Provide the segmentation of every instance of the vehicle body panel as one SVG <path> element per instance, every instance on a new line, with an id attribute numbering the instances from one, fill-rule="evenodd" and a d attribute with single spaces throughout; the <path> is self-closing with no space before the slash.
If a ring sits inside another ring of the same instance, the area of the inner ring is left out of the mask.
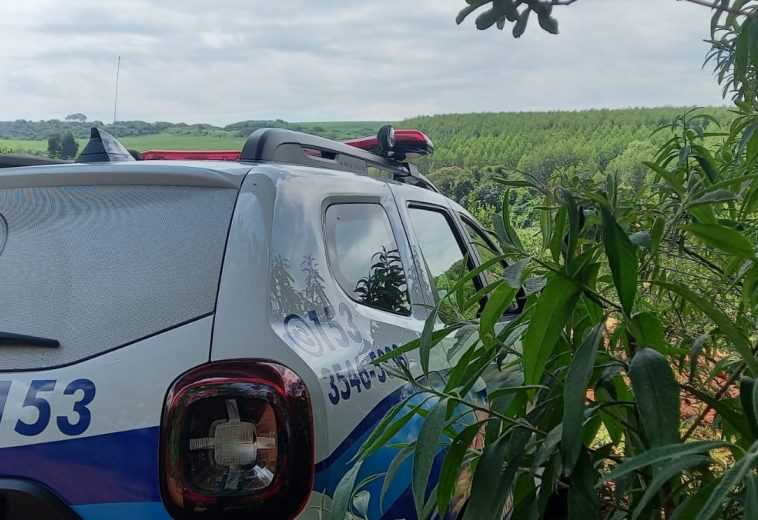
<path id="1" fill-rule="evenodd" d="M 328 504 L 341 478 L 354 463 L 359 448 L 387 411 L 413 393 L 413 388 L 372 364 L 372 360 L 419 336 L 436 295 L 408 221 L 407 208 L 410 201 L 438 205 L 460 226 L 457 212 L 441 194 L 367 176 L 310 167 L 264 163 L 175 163 L 167 167 L 147 161 L 140 163 L 14 169 L 13 175 L 0 175 L 0 188 L 93 185 L 185 186 L 198 188 L 238 190 L 223 248 L 223 257 L 215 302 L 209 313 L 139 340 L 65 366 L 16 372 L 0 371 L 0 399 L 4 382 L 10 382 L 3 409 L 0 402 L 0 476 L 35 479 L 51 489 L 85 518 L 160 518 L 168 515 L 161 502 L 158 467 L 161 412 L 167 390 L 182 373 L 208 362 L 238 359 L 272 361 L 290 368 L 305 382 L 311 396 L 315 441 L 315 481 L 312 496 L 302 518 L 318 517 L 318 508 Z M 325 242 L 325 212 L 331 204 L 378 203 L 386 212 L 404 269 L 411 308 L 409 316 L 373 308 L 355 301 L 336 281 Z M 410 480 L 411 460 L 405 460 L 380 506 L 381 478 L 369 484 L 369 518 L 415 518 Z M 415 441 L 423 419 L 417 415 L 378 451 L 364 462 L 357 481 L 387 471 L 401 444 Z M 436 352 L 430 367 L 430 385 L 440 380 L 436 372 L 450 369 L 450 360 Z M 45 412 L 33 403 L 41 395 L 51 410 L 42 429 L 29 436 Z M 422 376 L 417 355 L 408 353 L 403 359 L 412 373 Z M 410 408 L 424 399 L 417 396 L 405 405 Z M 89 415 L 87 427 L 80 431 L 84 413 Z M 437 456 L 434 473 L 443 459 Z"/>

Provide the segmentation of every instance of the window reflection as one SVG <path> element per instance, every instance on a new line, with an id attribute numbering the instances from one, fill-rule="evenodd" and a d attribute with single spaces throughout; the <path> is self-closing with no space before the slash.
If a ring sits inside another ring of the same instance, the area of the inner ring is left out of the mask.
<path id="1" fill-rule="evenodd" d="M 369 306 L 399 314 L 408 315 L 410 310 L 405 273 L 398 250 L 386 212 L 379 204 L 367 203 L 354 203 L 352 204 L 336 204 L 329 207 L 326 213 L 327 243 L 332 269 L 341 287 L 352 299 Z"/>
<path id="2" fill-rule="evenodd" d="M 435 286 L 438 298 L 442 299 L 469 270 L 469 266 L 465 264 L 465 256 L 464 251 L 447 217 L 440 211 L 425 208 L 411 207 L 409 211 L 410 219 L 424 259 Z M 474 307 L 467 309 L 457 309 L 453 307 L 453 299 L 449 298 L 443 302 L 440 312 L 441 319 L 447 323 L 454 321 L 457 316 L 469 318 L 475 318 L 479 308 Z M 464 284 L 463 290 L 464 300 L 476 295 L 476 287 L 474 281 L 470 280 Z"/>

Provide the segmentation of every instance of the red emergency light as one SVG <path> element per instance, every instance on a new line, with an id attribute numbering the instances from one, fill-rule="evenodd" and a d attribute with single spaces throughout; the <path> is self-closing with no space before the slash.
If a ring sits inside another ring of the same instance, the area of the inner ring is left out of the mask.
<path id="1" fill-rule="evenodd" d="M 386 157 L 393 157 L 403 161 L 432 153 L 434 149 L 432 141 L 423 132 L 413 129 L 401 129 L 395 130 L 388 126 L 384 126 L 377 135 L 345 141 L 345 144 L 358 148 Z"/>

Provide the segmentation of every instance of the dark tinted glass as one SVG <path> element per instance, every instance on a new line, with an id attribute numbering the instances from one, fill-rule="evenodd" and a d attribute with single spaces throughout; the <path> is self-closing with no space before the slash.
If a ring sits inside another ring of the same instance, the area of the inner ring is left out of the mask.
<path id="1" fill-rule="evenodd" d="M 442 212 L 424 208 L 411 207 L 409 211 L 411 222 L 418 241 L 428 269 L 433 279 L 437 293 L 439 298 L 443 298 L 462 276 L 468 273 L 468 266 L 464 265 L 465 255 L 460 243 L 448 219 Z M 477 293 L 473 280 L 465 284 L 463 291 L 466 299 Z M 448 299 L 442 308 L 443 314 L 454 314 L 455 310 L 447 307 Z M 475 316 L 477 309 L 468 309 L 469 313 Z"/>
<path id="2" fill-rule="evenodd" d="M 353 299 L 363 304 L 394 313 L 406 315 L 410 314 L 410 306 L 407 293 L 406 277 L 396 242 L 394 238 L 387 214 L 380 204 L 338 204 L 330 206 L 326 212 L 326 222 L 327 242 L 330 263 L 334 274 L 343 290 Z"/>

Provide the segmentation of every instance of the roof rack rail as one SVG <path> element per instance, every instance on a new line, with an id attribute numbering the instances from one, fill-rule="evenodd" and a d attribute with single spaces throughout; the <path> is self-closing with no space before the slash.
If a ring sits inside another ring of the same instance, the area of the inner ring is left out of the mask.
<path id="1" fill-rule="evenodd" d="M 359 148 L 325 138 L 290 130 L 278 128 L 265 128 L 254 131 L 247 139 L 241 152 L 240 161 L 265 161 L 286 163 L 317 167 L 324 167 L 352 173 L 368 174 L 368 167 L 375 167 L 391 174 L 394 180 L 415 185 L 438 192 L 437 188 L 420 173 L 415 165 L 383 157 Z"/>
<path id="2" fill-rule="evenodd" d="M 45 157 L 21 154 L 0 154 L 0 168 L 33 166 L 61 164 L 67 164 L 71 162 L 60 159 L 54 159 Z"/>

